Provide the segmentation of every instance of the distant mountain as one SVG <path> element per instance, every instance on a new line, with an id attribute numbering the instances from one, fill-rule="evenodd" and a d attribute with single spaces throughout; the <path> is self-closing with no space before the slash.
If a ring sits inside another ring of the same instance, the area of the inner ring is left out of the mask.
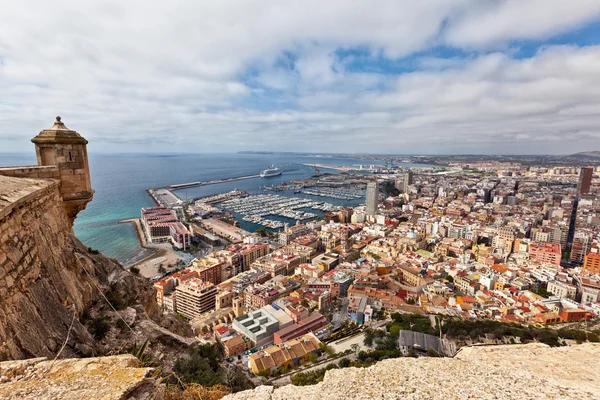
<path id="1" fill-rule="evenodd" d="M 600 151 L 587 151 L 585 152 L 581 152 L 573 154 L 567 157 L 573 158 L 584 159 L 600 159 Z"/>

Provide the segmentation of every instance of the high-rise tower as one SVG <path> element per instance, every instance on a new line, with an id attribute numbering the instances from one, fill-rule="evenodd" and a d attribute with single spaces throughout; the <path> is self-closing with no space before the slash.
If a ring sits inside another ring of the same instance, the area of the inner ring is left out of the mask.
<path id="1" fill-rule="evenodd" d="M 369 182 L 367 185 L 366 194 L 366 209 L 367 215 L 376 215 L 378 210 L 378 200 L 379 186 L 377 181 L 373 182 Z"/>
<path id="2" fill-rule="evenodd" d="M 68 129 L 61 120 L 61 117 L 57 116 L 54 125 L 49 129 L 44 130 L 31 140 L 35 144 L 38 166 L 55 166 L 59 169 L 61 185 L 60 190 L 63 200 L 65 209 L 73 224 L 78 212 L 84 209 L 93 196 L 94 192 L 91 187 L 86 144 L 89 142 L 75 131 Z"/>
<path id="3" fill-rule="evenodd" d="M 578 195 L 587 194 L 589 193 L 591 185 L 594 169 L 593 167 L 584 167 L 580 169 L 580 173 L 577 187 Z"/>

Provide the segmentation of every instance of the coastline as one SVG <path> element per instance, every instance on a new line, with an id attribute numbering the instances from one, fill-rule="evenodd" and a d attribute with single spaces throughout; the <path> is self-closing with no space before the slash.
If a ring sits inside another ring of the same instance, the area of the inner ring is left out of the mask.
<path id="1" fill-rule="evenodd" d="M 143 233 L 141 225 L 139 218 L 130 218 L 132 219 L 127 219 L 121 220 L 117 222 L 118 224 L 127 223 L 132 223 L 134 224 L 136 228 L 136 232 L 142 248 L 149 248 L 147 244 L 145 236 Z"/>
<path id="2" fill-rule="evenodd" d="M 140 269 L 140 275 L 141 275 L 147 278 L 152 278 L 159 274 L 158 267 L 162 265 L 169 269 L 169 265 L 174 267 L 180 258 L 175 252 L 167 248 L 160 248 L 148 246 L 145 235 L 144 235 L 139 218 L 119 220 L 117 223 L 133 223 L 136 227 L 136 232 L 142 248 L 152 251 L 152 253 L 146 257 L 131 264 L 126 266 L 126 268 L 136 267 Z"/>

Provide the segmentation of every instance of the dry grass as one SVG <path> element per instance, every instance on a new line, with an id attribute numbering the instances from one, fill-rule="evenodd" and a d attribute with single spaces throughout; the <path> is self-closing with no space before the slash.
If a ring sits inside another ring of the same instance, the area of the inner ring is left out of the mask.
<path id="1" fill-rule="evenodd" d="M 196 384 L 187 384 L 183 390 L 179 387 L 170 387 L 165 394 L 164 400 L 218 400 L 231 393 L 224 385 L 217 385 L 210 387 L 208 387 Z"/>

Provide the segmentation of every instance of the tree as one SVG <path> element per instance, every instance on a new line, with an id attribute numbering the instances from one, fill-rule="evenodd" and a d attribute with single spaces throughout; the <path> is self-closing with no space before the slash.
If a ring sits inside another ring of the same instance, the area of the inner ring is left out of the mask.
<path id="1" fill-rule="evenodd" d="M 130 272 L 134 273 L 135 274 L 139 274 L 140 270 L 138 267 L 133 266 L 131 267 L 130 268 Z"/>
<path id="2" fill-rule="evenodd" d="M 255 388 L 251 381 L 248 380 L 246 376 L 241 369 L 236 366 L 232 366 L 226 369 L 225 376 L 226 386 L 232 393 Z"/>
<path id="3" fill-rule="evenodd" d="M 222 358 L 220 353 L 217 349 L 215 345 L 209 344 L 202 344 L 191 349 L 186 357 L 178 359 L 175 363 L 174 370 L 181 380 L 187 383 L 196 383 L 205 386 L 211 386 L 224 383 L 224 377 L 220 365 Z"/>
<path id="4" fill-rule="evenodd" d="M 350 366 L 351 362 L 346 358 L 342 358 L 338 363 L 339 368 L 345 368 Z"/>
<path id="5" fill-rule="evenodd" d="M 162 274 L 166 273 L 166 270 L 164 266 L 162 265 L 164 264 L 160 264 L 158 268 L 158 273 Z"/>
<path id="6" fill-rule="evenodd" d="M 356 355 L 357 353 L 360 348 L 361 347 L 357 344 L 355 343 L 351 345 L 351 349 Z"/>
<path id="7" fill-rule="evenodd" d="M 256 232 L 260 237 L 264 237 L 268 236 L 268 232 L 265 227 L 261 227 L 257 229 Z"/>
<path id="8" fill-rule="evenodd" d="M 374 333 L 372 329 L 371 328 L 367 328 L 364 332 L 364 340 L 363 342 L 365 346 L 372 346 L 374 341 Z"/>

